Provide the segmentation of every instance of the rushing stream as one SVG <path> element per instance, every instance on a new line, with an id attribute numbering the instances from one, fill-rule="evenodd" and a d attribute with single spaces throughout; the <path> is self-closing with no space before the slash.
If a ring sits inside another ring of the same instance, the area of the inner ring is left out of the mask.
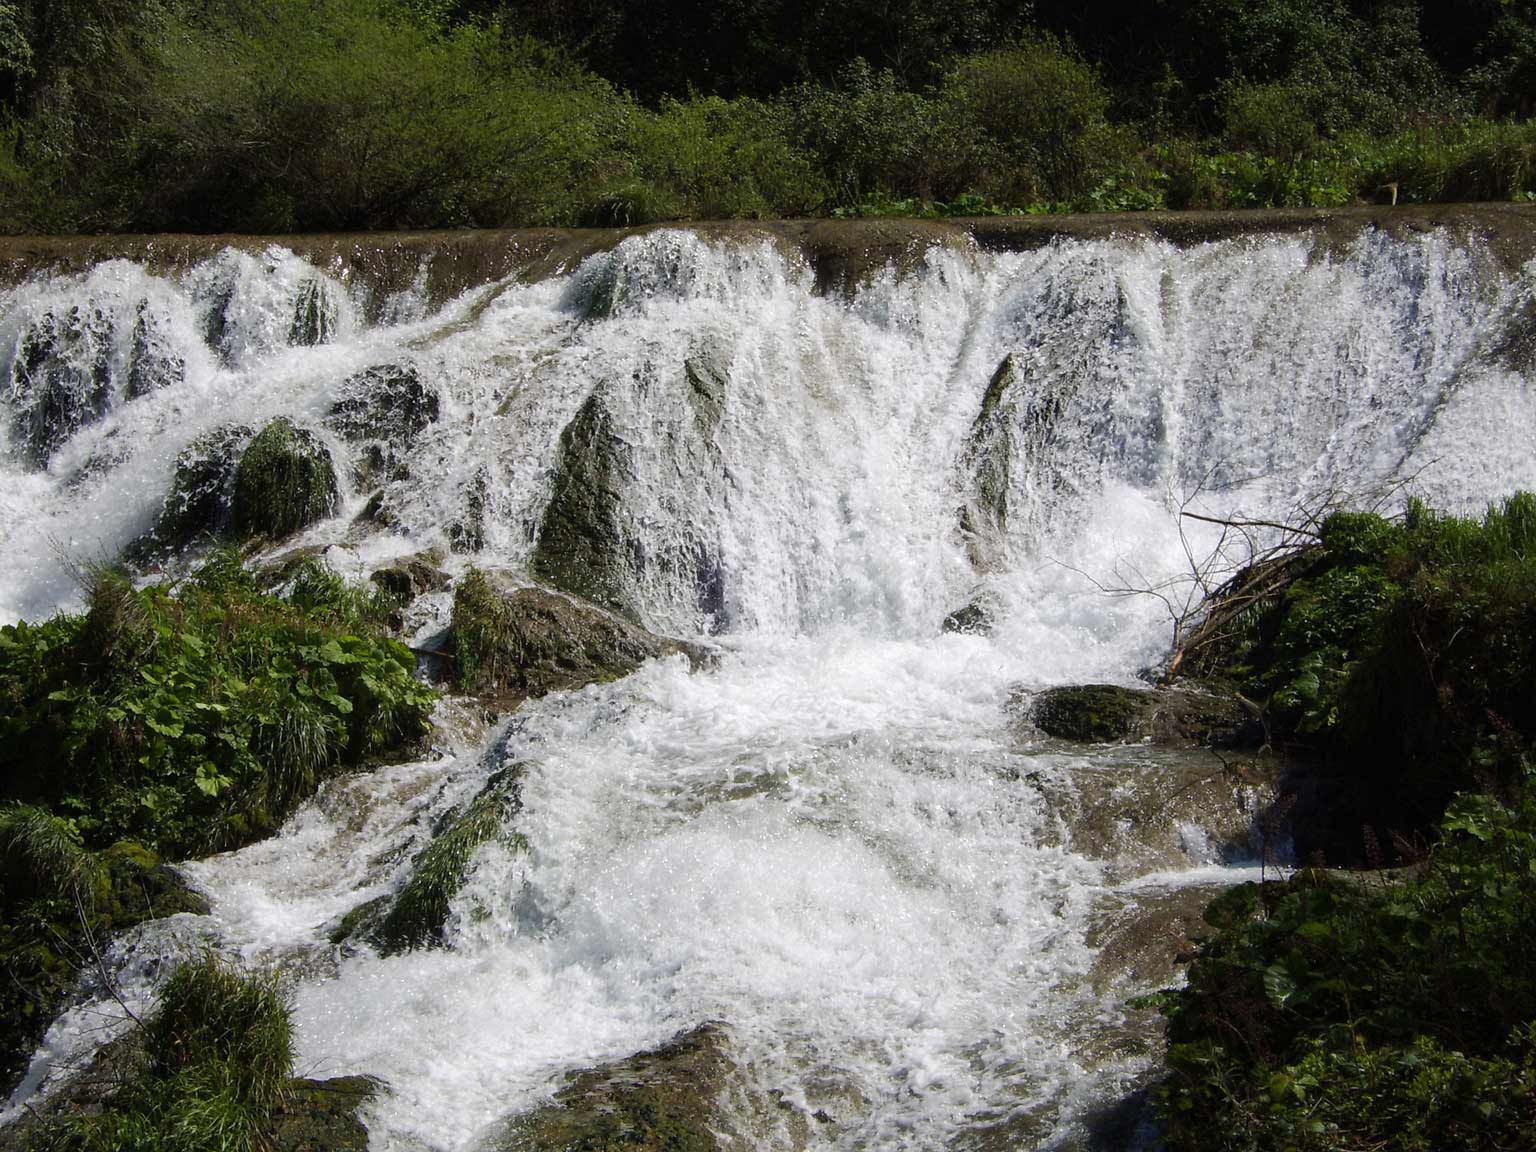
<path id="1" fill-rule="evenodd" d="M 115 260 L 82 275 L 34 279 L 0 295 L 0 350 L 10 388 L 0 418 L 0 621 L 40 618 L 75 601 L 74 567 L 116 554 L 155 525 L 179 451 L 204 432 L 286 416 L 321 433 L 343 475 L 343 509 L 283 547 L 314 545 L 349 578 L 433 547 L 448 571 L 535 566 L 546 505 L 572 453 L 600 442 L 600 483 L 613 503 L 618 604 L 657 632 L 709 639 L 719 663 L 696 673 L 678 656 L 617 682 L 535 700 L 508 717 L 445 700 L 431 758 L 332 783 L 273 840 L 187 867 L 214 914 L 152 923 L 113 945 L 125 1001 L 146 1004 L 167 957 L 212 943 L 292 972 L 301 1074 L 372 1073 L 389 1086 L 366 1113 L 375 1150 L 474 1150 L 505 1117 L 547 1099 L 565 1073 L 645 1049 L 706 1020 L 726 1026 L 741 1085 L 722 1107 L 741 1146 L 857 1149 L 1075 1147 L 1097 1114 L 1143 1081 L 1161 1040 L 1126 999 L 1148 986 L 1133 964 L 1106 972 L 1105 922 L 1257 868 L 1245 824 L 1262 799 L 1233 782 L 1144 822 L 1120 817 L 1183 773 L 1220 766 L 1150 748 L 1074 749 L 1035 735 L 1008 704 L 1017 691 L 1095 679 L 1128 682 L 1163 655 L 1191 561 L 1214 546 L 1218 529 L 1179 512 L 1285 519 L 1326 500 L 1408 491 L 1459 510 L 1536 481 L 1536 393 L 1515 349 L 1531 321 L 1536 263 L 1512 273 L 1481 246 L 1434 231 L 1405 240 L 1366 230 L 1346 246 L 1304 233 L 1180 247 L 1156 240 L 1058 240 L 1019 254 L 936 245 L 909 270 L 885 269 L 851 296 L 816 293 L 811 268 L 781 245 L 664 231 L 633 237 L 553 277 L 483 285 L 441 305 L 412 289 L 381 300 L 284 250 L 224 253 L 174 277 Z M 436 820 L 513 762 L 525 771 L 516 829 L 528 847 L 484 846 L 454 907 L 450 946 L 384 958 L 326 940 L 342 914 L 395 886 Z M 437 393 L 438 418 L 394 446 L 386 469 L 324 423 L 333 403 L 381 365 L 408 366 Z M 13 1105 L 120 1024 L 121 1007 L 92 989 L 54 1028 Z M 407 624 L 419 641 L 444 627 L 451 592 L 416 603 Z M 988 636 L 941 632 L 945 615 L 975 601 L 996 621 Z"/>

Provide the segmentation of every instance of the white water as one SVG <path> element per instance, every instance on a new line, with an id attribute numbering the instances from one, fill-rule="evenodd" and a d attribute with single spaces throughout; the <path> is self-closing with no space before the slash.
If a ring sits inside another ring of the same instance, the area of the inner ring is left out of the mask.
<path id="1" fill-rule="evenodd" d="M 351 524 L 370 492 L 347 491 L 343 513 L 302 535 L 351 576 L 447 539 L 481 485 L 488 499 L 480 565 L 526 565 L 559 457 L 561 430 L 596 391 L 623 446 L 621 528 L 655 559 L 628 592 L 648 624 L 680 635 L 720 628 L 720 667 L 691 675 L 680 660 L 650 665 L 626 681 L 544 699 L 483 734 L 448 707 L 436 758 L 332 786 L 276 839 L 189 869 L 215 902 L 210 930 L 244 958 L 293 967 L 301 1072 L 378 1074 L 390 1087 L 368 1114 L 375 1149 L 469 1149 L 498 1119 L 549 1097 L 563 1072 L 632 1053 L 704 1020 L 723 1020 L 750 1084 L 783 1104 L 749 1123 L 756 1145 L 873 1149 L 963 1146 L 1001 1122 L 1036 1117 L 1030 1141 L 1067 1142 L 1078 1119 L 1134 1082 L 1148 1058 L 1116 1037 L 1126 988 L 1096 992 L 1085 934 L 1105 898 L 1230 875 L 1199 825 L 1181 830 L 1182 866 L 1103 861 L 1074 850 L 1049 788 L 1125 755 L 1040 747 L 1010 731 L 1004 705 L 1015 686 L 1131 677 L 1168 643 L 1168 615 L 1156 599 L 1107 597 L 1094 585 L 1156 585 L 1187 570 L 1178 509 L 1283 517 L 1322 496 L 1404 483 L 1440 506 L 1467 508 L 1536 481 L 1531 384 L 1491 354 L 1536 283 L 1437 233 L 1402 243 L 1369 233 L 1343 253 L 1291 236 L 1180 249 L 1156 242 L 1062 241 L 1016 256 L 935 249 L 913 275 L 885 272 L 850 301 L 814 296 L 810 270 L 767 245 L 711 246 L 684 232 L 634 238 L 562 278 L 481 288 L 429 315 L 423 301 L 402 297 L 369 329 L 341 285 L 276 249 L 261 260 L 229 253 L 175 282 L 114 262 L 81 279 L 29 283 L 0 297 L 0 349 L 17 347 L 41 315 L 80 306 L 111 318 L 112 403 L 35 470 L 6 418 L 0 442 L 0 619 L 36 618 L 72 602 L 69 562 L 111 555 L 153 524 L 178 450 L 203 430 L 286 415 L 316 428 L 347 376 L 373 364 L 410 362 L 441 394 L 442 417 L 408 446 L 410 476 L 385 487 L 391 532 Z M 434 821 L 508 761 L 527 765 L 518 825 L 530 852 L 483 848 L 452 921 L 453 948 L 394 957 L 336 956 L 322 940 L 337 916 L 394 885 Z M 1014 435 L 1006 527 L 978 572 L 958 524 L 972 493 L 966 446 L 993 371 L 1011 353 L 1016 373 L 1008 420 L 1052 394 L 1061 410 L 1050 437 Z M 144 298 L 184 369 L 180 380 L 129 400 L 129 332 Z M 719 425 L 701 433 L 684 367 L 691 359 L 727 377 Z M 295 298 L 317 282 L 328 307 L 324 344 L 292 347 Z M 939 634 L 941 618 L 979 593 L 997 609 L 991 638 Z M 706 614 L 688 566 L 702 549 L 719 562 L 724 602 Z M 75 1013 L 50 1033 L 52 1059 L 89 1044 L 89 1013 Z M 611 316 L 587 317 L 594 291 L 616 300 Z M 1196 555 L 1215 538 L 1185 522 Z M 343 466 L 352 449 L 324 433 Z"/>

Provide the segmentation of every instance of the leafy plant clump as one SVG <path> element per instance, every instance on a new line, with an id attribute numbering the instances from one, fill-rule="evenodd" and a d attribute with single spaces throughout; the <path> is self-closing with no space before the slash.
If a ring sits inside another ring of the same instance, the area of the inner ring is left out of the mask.
<path id="1" fill-rule="evenodd" d="M 1536 799 L 1527 785 L 1509 805 L 1484 796 L 1465 796 L 1451 806 L 1440 828 L 1442 840 L 1423 872 L 1404 883 L 1374 887 L 1305 871 L 1286 884 L 1243 885 L 1216 899 L 1205 916 L 1220 932 L 1200 948 L 1185 988 L 1158 996 L 1169 1023 L 1169 1077 L 1159 1094 L 1169 1145 L 1192 1152 L 1285 1149 L 1301 1152 L 1388 1148 L 1405 1152 L 1530 1149 L 1536 1129 Z"/>
<path id="2" fill-rule="evenodd" d="M 1317 542 L 1270 563 L 1270 573 L 1244 572 L 1218 600 L 1211 617 L 1221 626 L 1196 631 L 1185 646 L 1184 670 L 1231 680 L 1244 694 L 1263 704 L 1274 736 L 1321 751 L 1336 771 L 1353 779 L 1370 810 L 1355 815 L 1406 834 L 1430 829 L 1457 791 L 1480 790 L 1504 795 L 1521 780 L 1536 737 L 1536 617 L 1536 496 L 1520 492 L 1476 519 L 1440 515 L 1413 501 L 1399 520 L 1358 513 L 1335 513 L 1322 522 Z"/>
<path id="3" fill-rule="evenodd" d="M 136 589 L 121 575 L 103 571 L 91 577 L 86 613 L 0 629 L 0 776 L 6 796 L 42 807 L 69 821 L 90 849 L 130 838 L 171 859 L 235 847 L 268 833 L 325 778 L 349 767 L 401 754 L 424 737 L 433 693 L 413 678 L 414 659 L 364 614 L 364 603 L 319 576 L 300 577 L 287 599 L 260 594 L 230 554 L 218 552 L 196 579 L 173 588 Z"/>

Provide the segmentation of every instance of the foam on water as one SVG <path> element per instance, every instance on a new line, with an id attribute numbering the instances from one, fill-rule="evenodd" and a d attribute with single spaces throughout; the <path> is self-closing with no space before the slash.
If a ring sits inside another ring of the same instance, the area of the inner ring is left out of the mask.
<path id="1" fill-rule="evenodd" d="M 1403 241 L 1368 233 L 1345 249 L 1302 235 L 1180 248 L 1153 241 L 1060 241 L 1017 255 L 936 249 L 909 275 L 888 268 L 849 300 L 815 295 L 811 270 L 767 243 L 711 244 L 685 232 L 630 238 L 563 277 L 479 288 L 432 314 L 407 293 L 370 329 L 342 284 L 276 248 L 257 258 L 230 252 L 176 280 L 118 262 L 76 279 L 30 282 L 0 297 L 0 346 L 21 358 L 24 333 L 43 315 L 98 308 L 114 334 L 111 400 L 40 463 L 16 449 L 17 422 L 7 419 L 0 474 L 0 619 L 35 618 L 70 603 L 69 562 L 115 552 L 152 524 L 180 449 L 207 429 L 286 415 L 316 428 L 349 376 L 376 363 L 409 363 L 440 392 L 440 418 L 406 447 L 406 474 L 383 486 L 390 532 L 349 523 L 371 492 L 348 489 L 341 514 L 304 534 L 352 578 L 405 552 L 450 544 L 449 527 L 483 504 L 481 566 L 526 566 L 561 462 L 562 434 L 586 403 L 601 403 L 619 462 L 617 532 L 649 557 L 624 591 L 650 626 L 679 633 L 716 632 L 719 667 L 693 674 L 680 659 L 653 663 L 624 681 L 542 699 L 483 734 L 447 713 L 433 758 L 333 784 L 271 841 L 187 869 L 215 904 L 205 928 L 250 962 L 280 960 L 293 970 L 301 1072 L 374 1074 L 390 1085 L 369 1112 L 374 1149 L 468 1149 L 507 1114 L 549 1098 L 564 1072 L 634 1052 L 708 1019 L 722 1021 L 754 1090 L 783 1101 L 780 1121 L 748 1118 L 761 1147 L 790 1146 L 795 1116 L 813 1148 L 946 1148 L 982 1129 L 1036 1116 L 1035 1140 L 1066 1142 L 1083 1110 L 1120 1092 L 1147 1066 L 1144 1052 L 1098 1042 L 1124 1021 L 1120 1002 L 1094 990 L 1086 928 L 1105 896 L 1234 876 L 1199 823 L 1178 828 L 1188 867 L 1135 879 L 1073 848 L 1040 787 L 1103 755 L 1038 749 L 1011 730 L 1007 701 L 1018 687 L 1130 677 L 1160 657 L 1189 595 L 1188 561 L 1215 546 L 1219 531 L 1178 511 L 1283 517 L 1320 496 L 1406 483 L 1439 505 L 1465 509 L 1536 480 L 1531 384 L 1498 353 L 1536 285 L 1536 268 L 1510 277 L 1484 252 L 1434 233 Z M 523 853 L 495 843 L 480 850 L 450 918 L 450 947 L 391 957 L 335 954 L 323 939 L 342 913 L 396 885 L 436 822 L 505 765 L 521 766 Z M 144 300 L 183 371 L 154 390 L 129 396 L 127 336 Z M 25 1090 L 93 1042 L 87 1004 L 57 1024 Z M 1007 513 L 983 519 L 977 425 L 995 377 L 990 469 Z M 977 597 L 998 620 L 988 638 L 939 634 L 942 617 Z M 323 432 L 349 486 L 353 447 Z M 697 585 L 702 556 L 715 576 L 708 603 Z M 1156 587 L 1165 599 L 1111 593 Z"/>

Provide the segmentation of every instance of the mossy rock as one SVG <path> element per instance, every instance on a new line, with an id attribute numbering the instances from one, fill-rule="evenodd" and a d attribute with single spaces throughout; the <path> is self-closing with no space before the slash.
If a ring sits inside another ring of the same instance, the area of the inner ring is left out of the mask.
<path id="1" fill-rule="evenodd" d="M 112 359 L 114 328 L 113 319 L 98 308 L 86 310 L 76 306 L 63 313 L 48 312 L 23 331 L 12 365 L 9 393 L 13 441 L 26 465 L 39 470 L 46 468 L 55 451 L 79 429 L 101 418 L 111 406 L 113 396 Z"/>
<path id="2" fill-rule="evenodd" d="M 441 557 L 437 553 L 429 551 L 406 557 L 373 572 L 369 578 L 381 591 L 403 606 L 430 592 L 441 591 L 449 585 L 449 577 L 440 568 Z"/>
<path id="3" fill-rule="evenodd" d="M 103 948 L 110 936 L 145 921 L 182 912 L 207 914 L 208 903 L 154 853 L 135 842 L 121 842 L 99 853 L 80 853 L 79 864 L 54 885 L 40 885 L 14 861 L 9 861 L 0 877 L 0 970 L 7 976 L 0 986 L 0 1092 L 10 1091 L 23 1072 L 31 1054 L 73 990 L 78 977 L 81 957 L 89 954 L 90 941 Z"/>
<path id="4" fill-rule="evenodd" d="M 358 1109 L 376 1095 L 380 1087 L 378 1080 L 364 1076 L 347 1076 L 325 1080 L 293 1079 L 273 1114 L 270 1148 L 275 1152 L 367 1152 L 368 1131 L 357 1115 Z"/>
<path id="5" fill-rule="evenodd" d="M 1229 747 L 1251 747 L 1264 743 L 1264 732 L 1251 710 L 1232 696 L 1177 690 L 1154 690 L 1101 684 L 1055 687 L 1036 694 L 1029 703 L 1028 719 L 1041 731 L 1056 738 L 1084 743 L 1110 743 L 1149 740 L 1160 744 Z"/>
<path id="6" fill-rule="evenodd" d="M 570 597 L 538 588 L 498 589 L 488 574 L 473 569 L 460 581 L 455 593 L 452 634 L 457 684 L 463 691 L 485 695 L 511 694 L 533 696 L 616 679 L 631 673 L 646 660 L 683 652 L 696 666 L 704 660 L 703 650 L 692 644 L 653 635 L 617 615 Z"/>
<path id="7" fill-rule="evenodd" d="M 551 1152 L 556 1149 L 589 1152 L 709 1152 L 741 1146 L 732 1136 L 730 1120 L 722 1114 L 719 1103 L 735 1073 L 724 1028 L 708 1022 L 683 1033 L 655 1049 L 570 1076 L 551 1104 L 512 1120 L 485 1145 L 489 1152 Z"/>
<path id="8" fill-rule="evenodd" d="M 438 942 L 449 915 L 451 903 L 464 884 L 469 863 L 480 846 L 499 836 L 511 847 L 521 846 L 521 839 L 507 829 L 506 824 L 520 809 L 521 764 L 497 772 L 478 794 L 414 859 L 409 879 L 391 901 L 372 936 L 386 955 Z M 365 905 L 356 912 L 366 921 Z"/>
<path id="9" fill-rule="evenodd" d="M 284 417 L 268 423 L 247 447 L 234 471 L 231 514 L 233 531 L 242 538 L 260 536 L 283 538 L 334 513 L 339 501 L 339 490 L 330 453 L 313 432 L 299 428 Z"/>
<path id="10" fill-rule="evenodd" d="M 162 547 L 178 548 L 205 534 L 216 534 L 228 527 L 235 473 L 242 450 L 254 435 L 250 427 L 226 425 L 194 438 L 178 455 L 170 491 L 166 497 L 154 533 L 154 542 Z"/>
<path id="11" fill-rule="evenodd" d="M 599 394 L 592 394 L 561 433 L 559 463 L 550 500 L 543 515 L 531 563 L 532 572 L 552 586 L 612 610 L 631 611 L 627 591 L 638 572 L 639 545 L 624 536 L 621 519 L 622 489 L 630 473 L 629 448 L 614 430 L 612 416 Z"/>
<path id="12" fill-rule="evenodd" d="M 972 635 L 988 635 L 992 631 L 993 625 L 992 613 L 988 606 L 980 600 L 976 600 L 950 613 L 942 622 L 942 632 Z"/>

